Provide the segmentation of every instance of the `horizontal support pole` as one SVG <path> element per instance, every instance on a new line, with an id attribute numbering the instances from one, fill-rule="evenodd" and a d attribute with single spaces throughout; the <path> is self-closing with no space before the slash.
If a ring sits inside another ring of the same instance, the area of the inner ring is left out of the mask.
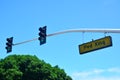
<path id="1" fill-rule="evenodd" d="M 71 29 L 57 32 L 53 33 L 47 35 L 47 37 L 58 35 L 67 33 L 78 32 L 88 32 L 101 33 L 120 33 L 120 29 L 89 29 L 85 28 L 87 29 Z M 33 41 L 38 40 L 38 38 L 32 38 L 34 39 L 24 41 L 22 42 L 17 43 L 13 44 L 13 46 L 26 43 Z"/>
<path id="2" fill-rule="evenodd" d="M 120 33 L 120 29 L 68 29 L 70 30 L 61 31 L 54 33 L 46 35 L 48 36 L 52 36 L 66 33 L 79 32 L 89 32 L 102 33 Z"/>

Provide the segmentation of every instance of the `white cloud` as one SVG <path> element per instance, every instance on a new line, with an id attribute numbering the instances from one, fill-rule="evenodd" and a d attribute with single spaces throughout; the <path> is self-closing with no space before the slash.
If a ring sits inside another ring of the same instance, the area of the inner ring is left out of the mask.
<path id="1" fill-rule="evenodd" d="M 91 75 L 94 75 L 99 74 L 105 71 L 101 69 L 95 69 L 91 71 L 80 72 L 76 72 L 72 75 L 74 76 L 87 77 Z"/>
<path id="2" fill-rule="evenodd" d="M 107 70 L 109 71 L 107 72 L 111 72 L 120 73 L 120 68 L 111 68 Z"/>
<path id="3" fill-rule="evenodd" d="M 72 76 L 73 80 L 120 80 L 120 68 L 109 68 L 107 69 L 94 69 L 90 71 L 76 72 L 72 74 Z M 106 74 L 108 75 L 105 75 Z"/>
<path id="4" fill-rule="evenodd" d="M 92 72 L 95 74 L 99 74 L 105 71 L 102 69 L 94 69 Z"/>

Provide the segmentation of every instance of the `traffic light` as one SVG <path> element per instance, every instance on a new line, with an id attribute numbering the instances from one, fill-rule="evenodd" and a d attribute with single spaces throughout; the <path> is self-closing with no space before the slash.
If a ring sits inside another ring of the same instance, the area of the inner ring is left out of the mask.
<path id="1" fill-rule="evenodd" d="M 47 36 L 46 32 L 47 26 L 43 26 L 45 27 L 40 27 L 39 29 L 40 33 L 39 31 L 39 36 L 38 40 L 40 41 L 40 45 L 47 43 L 46 42 L 46 36 Z"/>
<path id="2" fill-rule="evenodd" d="M 11 52 L 12 50 L 13 41 L 13 37 L 8 38 L 5 40 L 7 40 L 6 47 L 7 53 Z"/>

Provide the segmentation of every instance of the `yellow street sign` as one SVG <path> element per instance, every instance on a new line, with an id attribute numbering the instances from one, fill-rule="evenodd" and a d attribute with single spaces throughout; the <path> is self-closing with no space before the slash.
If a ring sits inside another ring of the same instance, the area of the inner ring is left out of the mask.
<path id="1" fill-rule="evenodd" d="M 79 50 L 80 54 L 82 54 L 96 50 L 108 47 L 112 46 L 112 40 L 111 36 L 109 36 L 96 40 L 86 43 L 79 45 Z"/>

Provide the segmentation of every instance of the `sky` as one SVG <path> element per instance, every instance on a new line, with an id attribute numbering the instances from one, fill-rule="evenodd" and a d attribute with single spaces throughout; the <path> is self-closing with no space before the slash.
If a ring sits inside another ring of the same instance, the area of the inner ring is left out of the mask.
<path id="1" fill-rule="evenodd" d="M 38 32 L 39 34 L 39 28 L 45 26 L 46 24 L 47 28 L 47 34 L 50 34 L 56 32 L 70 29 L 74 29 L 89 28 L 89 29 L 96 28 L 111 28 L 120 29 L 120 0 L 0 0 L 0 28 L 1 26 L 0 33 L 0 59 L 2 59 L 10 55 L 16 54 L 19 55 L 36 55 L 39 59 L 43 60 L 48 63 L 49 63 L 53 66 L 57 65 L 61 68 L 65 70 L 65 72 L 73 78 L 73 80 L 120 80 L 120 53 L 119 55 L 120 47 L 120 42 L 119 44 L 120 38 L 119 39 L 120 35 L 119 33 L 106 33 L 108 34 L 100 33 L 87 32 L 83 33 L 82 32 L 74 33 L 70 33 L 47 37 L 47 41 L 46 44 L 40 46 L 40 44 L 39 40 L 37 40 L 27 43 L 19 45 L 13 46 L 12 52 L 7 54 L 5 49 L 6 43 L 6 38 L 13 37 L 13 44 L 39 37 Z M 106 36 L 111 36 L 113 45 L 114 46 L 94 51 L 81 55 L 79 54 L 79 50 L 78 46 L 83 43 L 86 43 L 92 41 L 92 39 L 96 40 L 97 39 L 103 38 L 106 34 Z"/>

